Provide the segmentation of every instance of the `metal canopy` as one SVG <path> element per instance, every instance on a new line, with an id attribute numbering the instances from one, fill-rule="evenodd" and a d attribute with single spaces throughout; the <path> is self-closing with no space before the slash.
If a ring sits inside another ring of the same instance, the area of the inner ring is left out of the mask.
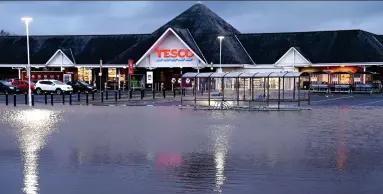
<path id="1" fill-rule="evenodd" d="M 200 73 L 196 76 L 199 78 L 206 78 L 210 77 L 213 73 L 209 72 L 207 73 Z"/>
<path id="2" fill-rule="evenodd" d="M 258 78 L 263 78 L 267 77 L 272 73 L 270 72 L 263 72 L 255 74 L 254 73 L 253 77 Z"/>
<path id="3" fill-rule="evenodd" d="M 223 77 L 226 78 L 237 78 L 243 73 L 241 72 L 231 72 L 227 74 Z"/>
<path id="4" fill-rule="evenodd" d="M 198 73 L 189 72 L 184 74 L 183 73 L 182 78 L 195 78 L 199 73 Z"/>
<path id="5" fill-rule="evenodd" d="M 225 76 L 225 75 L 229 73 L 223 72 L 217 72 L 215 73 L 214 73 L 209 77 L 214 78 L 221 78 Z"/>
<path id="6" fill-rule="evenodd" d="M 250 78 L 254 76 L 254 75 L 258 73 L 243 73 L 238 76 L 241 78 Z"/>
<path id="7" fill-rule="evenodd" d="M 289 78 L 305 76 L 311 75 L 309 74 L 311 73 L 303 72 L 257 72 L 253 73 L 233 72 L 213 72 L 197 73 L 191 72 L 193 73 L 186 73 L 182 75 L 182 78 L 279 78 L 277 77 L 284 78 L 282 77 Z"/>
<path id="8" fill-rule="evenodd" d="M 272 72 L 274 73 L 270 73 L 269 76 L 271 78 L 278 78 L 283 77 L 288 73 L 284 72 Z"/>
<path id="9" fill-rule="evenodd" d="M 295 77 L 299 77 L 304 74 L 307 74 L 304 72 L 289 72 L 283 77 L 293 77 L 291 78 Z"/>

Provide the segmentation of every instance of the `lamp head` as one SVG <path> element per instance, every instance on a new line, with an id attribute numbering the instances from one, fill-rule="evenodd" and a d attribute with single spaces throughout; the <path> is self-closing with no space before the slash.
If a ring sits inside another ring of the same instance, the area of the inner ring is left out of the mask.
<path id="1" fill-rule="evenodd" d="M 224 36 L 218 36 L 217 38 L 221 40 L 224 39 Z"/>
<path id="2" fill-rule="evenodd" d="M 28 23 L 34 20 L 30 17 L 24 17 L 20 19 L 26 23 Z"/>

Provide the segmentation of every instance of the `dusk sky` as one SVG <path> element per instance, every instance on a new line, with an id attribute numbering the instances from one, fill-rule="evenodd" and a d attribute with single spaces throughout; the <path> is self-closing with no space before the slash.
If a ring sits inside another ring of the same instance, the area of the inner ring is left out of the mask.
<path id="1" fill-rule="evenodd" d="M 39 2 L 28 1 L 30 2 L 0 2 L 0 28 L 15 34 L 21 35 L 25 34 L 25 27 L 20 18 L 27 15 L 34 19 L 30 26 L 31 35 L 62 34 L 119 34 L 142 33 L 150 33 L 178 15 L 198 1 L 184 1 L 180 2 L 174 1 L 163 2 L 149 1 L 120 1 L 116 2 L 110 1 L 103 2 L 97 1 L 69 2 L 71 1 Z M 301 1 L 289 2 L 285 1 L 281 2 L 273 1 L 269 2 L 253 1 L 234 2 L 236 1 L 212 2 L 201 2 L 243 33 L 306 31 L 350 29 L 360 29 L 379 34 L 383 34 L 383 2 L 375 1 L 370 2 L 364 1 L 343 1 L 337 2 L 333 1 L 319 2 Z"/>

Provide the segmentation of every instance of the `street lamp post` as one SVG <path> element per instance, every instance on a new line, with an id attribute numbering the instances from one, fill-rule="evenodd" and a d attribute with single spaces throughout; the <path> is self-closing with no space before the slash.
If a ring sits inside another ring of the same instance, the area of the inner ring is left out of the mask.
<path id="1" fill-rule="evenodd" d="M 27 45 L 27 56 L 28 66 L 27 70 L 28 80 L 28 100 L 29 106 L 32 106 L 31 97 L 32 99 L 31 92 L 31 72 L 30 57 L 29 40 L 29 22 L 33 21 L 33 19 L 29 17 L 24 17 L 20 19 L 25 23 L 26 27 L 26 31 Z"/>
<path id="2" fill-rule="evenodd" d="M 218 37 L 220 44 L 220 72 L 222 72 L 222 41 L 224 38 L 224 36 L 218 36 Z"/>

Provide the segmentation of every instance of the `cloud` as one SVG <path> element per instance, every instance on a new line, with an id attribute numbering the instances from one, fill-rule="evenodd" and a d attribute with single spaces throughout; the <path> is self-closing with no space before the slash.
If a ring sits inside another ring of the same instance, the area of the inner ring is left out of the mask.
<path id="1" fill-rule="evenodd" d="M 108 2 L 92 1 L 71 2 L 67 1 L 45 2 L 0 2 L 0 27 L 17 34 L 25 34 L 25 28 L 20 18 L 24 16 L 30 16 L 34 18 L 30 28 L 31 34 L 103 34 L 150 33 L 158 28 L 194 4 L 196 2 L 181 2 L 171 1 L 167 2 L 143 1 L 112 1 Z M 383 2 L 330 2 L 311 2 L 307 1 L 293 2 L 278 2 L 274 1 L 268 2 L 245 1 L 245 2 L 229 1 L 225 2 L 202 2 L 241 32 L 273 32 L 296 31 L 351 29 L 363 29 L 374 33 L 383 34 L 382 20 L 383 16 Z"/>

